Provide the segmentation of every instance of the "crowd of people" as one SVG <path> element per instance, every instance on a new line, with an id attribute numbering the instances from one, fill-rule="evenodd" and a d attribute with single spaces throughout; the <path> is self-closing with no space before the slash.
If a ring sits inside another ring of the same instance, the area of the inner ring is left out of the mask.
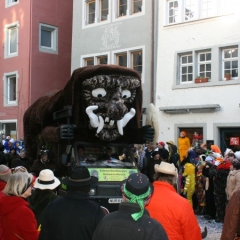
<path id="1" fill-rule="evenodd" d="M 240 209 L 239 205 L 240 199 L 240 152 L 227 148 L 223 154 L 217 145 L 203 143 L 201 134 L 196 132 L 191 142 L 184 130 L 180 135 L 176 145 L 172 140 L 166 142 L 160 141 L 159 143 L 142 145 L 134 145 L 133 154 L 136 163 L 139 169 L 139 173 L 134 173 L 122 182 L 121 187 L 123 201 L 116 212 L 110 213 L 103 207 L 89 198 L 90 189 L 96 187 L 99 178 L 90 175 L 89 170 L 84 166 L 73 166 L 69 176 L 64 178 L 62 182 L 66 186 L 66 196 L 58 196 L 57 189 L 61 183 L 55 173 L 56 164 L 54 160 L 54 154 L 45 148 L 40 151 L 38 159 L 32 161 L 27 158 L 23 145 L 18 155 L 15 151 L 15 157 L 10 158 L 11 150 L 5 153 L 5 146 L 0 144 L 0 148 L 5 160 L 0 165 L 0 239 L 50 240 L 59 239 L 117 239 L 137 239 L 190 240 L 194 239 L 199 240 L 205 238 L 207 234 L 207 228 L 202 233 L 195 215 L 202 215 L 206 220 L 224 223 L 221 240 L 237 239 L 239 233 Z M 109 156 L 113 154 L 109 149 Z"/>

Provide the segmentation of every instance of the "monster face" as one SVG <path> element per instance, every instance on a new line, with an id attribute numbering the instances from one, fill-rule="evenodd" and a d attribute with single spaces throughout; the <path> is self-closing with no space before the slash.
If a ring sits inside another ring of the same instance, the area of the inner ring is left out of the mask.
<path id="1" fill-rule="evenodd" d="M 90 129 L 96 129 L 96 136 L 101 139 L 107 141 L 112 141 L 123 135 L 123 129 L 127 124 L 134 116 L 137 111 L 131 107 L 134 100 L 136 96 L 136 89 L 140 87 L 140 81 L 136 78 L 128 76 L 114 75 L 99 75 L 88 79 L 84 80 L 82 84 L 83 90 L 83 98 L 87 106 L 86 108 L 86 112 L 90 120 L 89 125 Z"/>

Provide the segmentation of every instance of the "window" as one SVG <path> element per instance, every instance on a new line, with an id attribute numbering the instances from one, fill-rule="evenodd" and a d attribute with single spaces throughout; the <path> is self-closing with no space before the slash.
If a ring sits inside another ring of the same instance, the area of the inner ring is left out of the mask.
<path id="1" fill-rule="evenodd" d="M 127 67 L 127 53 L 119 53 L 121 54 L 116 54 L 116 58 L 117 62 L 116 60 L 117 65 Z"/>
<path id="2" fill-rule="evenodd" d="M 5 0 L 5 7 L 9 7 L 18 3 L 19 3 L 19 0 Z"/>
<path id="3" fill-rule="evenodd" d="M 137 13 L 142 12 L 142 0 L 134 0 L 133 3 L 133 13 Z"/>
<path id="4" fill-rule="evenodd" d="M 108 0 L 101 0 L 100 3 L 101 3 L 100 8 L 100 20 L 103 21 L 107 20 L 108 16 Z"/>
<path id="5" fill-rule="evenodd" d="M 58 43 L 57 45 L 58 37 L 58 29 L 57 27 L 41 23 L 39 25 L 39 51 L 49 53 L 57 54 L 58 50 Z"/>
<path id="6" fill-rule="evenodd" d="M 238 77 L 238 48 L 230 48 L 228 49 L 223 49 L 222 53 L 223 65 L 223 78 L 225 78 L 226 74 L 231 74 L 231 78 L 233 79 L 237 79 Z"/>
<path id="7" fill-rule="evenodd" d="M 127 0 L 119 0 L 118 9 L 118 15 L 119 17 L 124 16 L 126 16 L 127 12 Z"/>
<path id="8" fill-rule="evenodd" d="M 107 64 L 108 60 L 107 56 L 99 56 L 101 57 L 97 57 L 97 63 L 100 64 Z"/>
<path id="9" fill-rule="evenodd" d="M 94 64 L 94 58 L 86 58 L 85 61 L 85 66 L 95 65 Z"/>
<path id="10" fill-rule="evenodd" d="M 16 106 L 17 104 L 17 82 L 18 74 L 17 72 L 14 72 L 10 73 L 4 74 L 4 106 Z"/>
<path id="11" fill-rule="evenodd" d="M 226 8 L 226 0 L 168 0 L 166 1 L 167 5 L 167 24 L 171 24 L 190 21 L 205 18 L 216 16 L 223 14 L 227 11 Z"/>
<path id="12" fill-rule="evenodd" d="M 88 24 L 93 24 L 95 21 L 95 3 L 96 5 L 95 1 L 90 1 L 92 2 L 88 2 Z"/>
<path id="13" fill-rule="evenodd" d="M 181 58 L 181 64 L 180 62 L 181 68 L 181 83 L 185 83 L 192 82 L 193 80 L 193 58 L 192 54 L 187 54 L 189 55 L 182 55 Z"/>
<path id="14" fill-rule="evenodd" d="M 199 53 L 198 56 L 198 74 L 196 75 L 203 77 L 208 77 L 210 80 L 211 76 L 211 52 L 202 52 L 204 53 Z"/>
<path id="15" fill-rule="evenodd" d="M 132 52 L 131 55 L 132 55 L 131 58 L 132 62 L 131 67 L 132 68 L 137 71 L 140 75 L 141 77 L 142 71 L 142 52 L 140 51 L 136 51 L 138 52 Z"/>
<path id="16" fill-rule="evenodd" d="M 108 64 L 108 59 L 109 59 L 108 55 L 102 54 L 101 55 L 89 56 L 90 55 L 86 56 L 82 56 L 82 62 L 81 66 L 99 65 L 102 64 Z"/>
<path id="17" fill-rule="evenodd" d="M 18 23 L 12 23 L 14 24 L 6 25 L 5 28 L 5 49 L 4 54 L 5 52 L 5 58 L 12 57 L 14 57 L 18 55 L 18 27 L 19 27 Z"/>

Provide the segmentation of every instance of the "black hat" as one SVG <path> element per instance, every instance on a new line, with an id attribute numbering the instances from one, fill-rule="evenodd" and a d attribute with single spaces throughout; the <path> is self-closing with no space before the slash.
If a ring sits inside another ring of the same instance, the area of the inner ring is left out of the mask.
<path id="1" fill-rule="evenodd" d="M 137 196 L 139 196 L 145 194 L 149 189 L 150 186 L 150 193 L 145 199 L 151 198 L 150 197 L 153 191 L 153 187 L 149 180 L 147 176 L 141 173 L 134 173 L 130 175 L 129 176 L 129 177 L 122 182 L 121 187 L 123 194 L 128 198 L 129 198 L 124 192 L 124 186 L 125 184 L 125 189 L 129 192 Z"/>
<path id="2" fill-rule="evenodd" d="M 136 221 L 140 218 L 142 217 L 144 210 L 144 202 L 145 202 L 149 200 L 153 192 L 153 187 L 148 178 L 146 175 L 139 173 L 134 173 L 128 176 L 128 178 L 122 182 L 121 186 L 122 192 L 126 198 L 130 200 L 130 202 L 134 203 L 138 203 L 141 210 L 137 213 L 131 214 L 132 218 Z"/>
<path id="3" fill-rule="evenodd" d="M 93 184 L 98 182 L 98 178 L 93 176 L 90 176 L 89 170 L 84 166 L 76 166 L 71 170 L 70 175 L 69 177 L 65 178 L 62 180 L 63 184 L 67 185 L 68 186 L 84 186 Z"/>

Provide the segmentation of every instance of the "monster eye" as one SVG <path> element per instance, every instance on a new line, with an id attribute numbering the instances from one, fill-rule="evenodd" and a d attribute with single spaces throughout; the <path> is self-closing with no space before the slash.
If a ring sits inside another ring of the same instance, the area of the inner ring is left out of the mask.
<path id="1" fill-rule="evenodd" d="M 127 99 L 127 98 L 131 97 L 131 92 L 128 90 L 123 90 L 122 93 L 122 98 Z"/>
<path id="2" fill-rule="evenodd" d="M 96 88 L 98 89 L 94 89 L 92 92 L 92 96 L 97 98 L 101 98 L 106 96 L 106 92 L 104 88 Z"/>

